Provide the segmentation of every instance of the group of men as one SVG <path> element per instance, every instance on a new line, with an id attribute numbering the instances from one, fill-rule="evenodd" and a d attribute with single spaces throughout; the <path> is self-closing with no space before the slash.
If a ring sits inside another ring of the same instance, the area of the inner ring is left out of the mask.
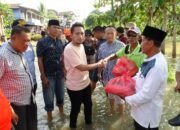
<path id="1" fill-rule="evenodd" d="M 88 37 L 92 34 L 85 30 L 83 24 L 79 23 L 73 24 L 71 28 L 71 41 L 64 47 L 59 37 L 60 25 L 58 20 L 49 20 L 47 28 L 47 36 L 38 41 L 36 51 L 42 84 L 42 88 L 45 106 L 45 110 L 47 111 L 48 121 L 52 121 L 53 117 L 52 112 L 54 108 L 54 95 L 56 98 L 56 104 L 59 109 L 60 116 L 64 115 L 64 86 L 66 86 L 71 103 L 70 120 L 69 127 L 75 129 L 82 102 L 84 106 L 85 124 L 92 125 L 92 93 L 96 86 L 97 81 L 101 78 L 104 86 L 106 85 L 109 80 L 113 78 L 112 69 L 116 63 L 116 59 L 125 56 L 134 61 L 139 68 L 139 70 L 134 78 L 136 81 L 136 93 L 133 95 L 125 97 L 118 97 L 117 95 L 107 94 L 110 104 L 112 113 L 114 110 L 114 105 L 118 103 L 121 118 L 124 118 L 125 104 L 126 101 L 131 107 L 131 115 L 134 121 L 135 130 L 158 130 L 162 113 L 164 91 L 166 86 L 168 73 L 166 60 L 160 50 L 161 44 L 166 36 L 166 32 L 147 25 L 142 33 L 142 39 L 139 40 L 141 33 L 138 27 L 134 26 L 129 27 L 126 33 L 127 38 L 122 38 L 122 35 L 117 41 L 117 31 L 112 25 L 105 28 L 98 26 L 93 29 L 93 35 L 96 40 L 94 44 L 94 51 L 90 50 L 94 56 L 94 61 L 88 63 L 87 57 L 92 54 L 87 55 L 89 48 L 86 46 L 88 41 L 85 40 L 85 36 Z M 37 107 L 35 101 L 35 97 L 37 85 L 34 64 L 34 54 L 33 49 L 30 43 L 30 31 L 24 22 L 15 21 L 17 23 L 13 26 L 10 40 L 0 48 L 0 87 L 11 104 L 12 116 L 14 126 L 16 130 L 37 130 Z M 179 92 L 179 86 L 175 89 Z M 122 42 L 126 40 L 126 44 Z M 120 38 L 124 40 L 120 41 L 119 42 Z"/>

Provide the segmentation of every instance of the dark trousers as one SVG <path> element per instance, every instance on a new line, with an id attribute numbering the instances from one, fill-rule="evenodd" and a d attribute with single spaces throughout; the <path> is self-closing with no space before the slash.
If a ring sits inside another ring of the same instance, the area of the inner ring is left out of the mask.
<path id="1" fill-rule="evenodd" d="M 37 106 L 36 104 L 32 102 L 30 105 L 20 106 L 19 106 L 12 104 L 11 105 L 13 108 L 15 112 L 18 116 L 19 117 L 18 124 L 16 125 L 14 125 L 15 130 L 37 130 Z"/>
<path id="2" fill-rule="evenodd" d="M 148 127 L 150 128 L 145 128 L 143 127 L 135 121 L 134 122 L 135 130 L 159 130 L 158 126 L 157 128 L 152 128 Z"/>
<path id="3" fill-rule="evenodd" d="M 34 85 L 33 94 L 36 95 L 37 85 L 37 84 Z"/>
<path id="4" fill-rule="evenodd" d="M 67 89 L 69 97 L 70 97 L 71 104 L 70 121 L 70 128 L 76 128 L 77 118 L 80 111 L 81 103 L 85 104 L 84 105 L 84 110 L 85 120 L 86 124 L 91 124 L 92 122 L 92 104 L 91 93 L 91 89 L 90 85 L 88 86 L 84 89 L 79 91 L 72 91 L 68 89 Z"/>

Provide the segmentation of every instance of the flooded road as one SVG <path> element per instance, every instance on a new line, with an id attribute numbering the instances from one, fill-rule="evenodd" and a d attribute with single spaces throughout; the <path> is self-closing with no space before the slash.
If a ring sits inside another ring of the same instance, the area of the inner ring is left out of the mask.
<path id="1" fill-rule="evenodd" d="M 84 121 L 83 112 L 83 106 L 82 104 L 82 109 L 79 115 L 78 120 L 77 130 L 133 130 L 133 123 L 129 113 L 130 106 L 126 105 L 126 119 L 123 123 L 119 118 L 119 113 L 117 112 L 113 114 L 109 114 L 109 104 L 105 94 L 104 95 L 104 90 L 101 84 L 99 82 L 95 91 L 92 96 L 93 104 L 93 125 L 90 127 L 85 125 Z M 65 88 L 65 99 L 64 108 L 65 116 L 60 118 L 57 106 L 53 112 L 53 116 L 54 118 L 51 124 L 47 124 L 47 118 L 46 113 L 44 109 L 44 102 L 42 93 L 42 89 L 37 63 L 37 61 L 35 62 L 36 66 L 36 72 L 38 84 L 37 94 L 36 98 L 38 109 L 38 130 L 70 130 L 68 127 L 69 122 L 70 104 L 69 98 Z M 164 109 L 162 119 L 160 126 L 160 130 L 180 130 L 180 128 L 176 127 L 172 127 L 167 123 L 168 119 L 169 119 L 175 116 L 179 113 L 180 113 L 180 94 L 176 93 L 175 94 L 173 90 L 174 88 L 174 84 L 167 86 L 165 95 L 164 100 Z"/>

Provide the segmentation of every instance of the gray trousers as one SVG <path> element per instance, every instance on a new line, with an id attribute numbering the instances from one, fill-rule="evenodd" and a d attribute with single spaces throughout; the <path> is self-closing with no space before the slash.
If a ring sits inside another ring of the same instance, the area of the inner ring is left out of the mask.
<path id="1" fill-rule="evenodd" d="M 14 123 L 14 126 L 15 130 L 37 130 L 37 107 L 36 103 L 31 102 L 31 104 L 29 105 L 23 106 L 19 106 L 12 104 L 11 105 L 13 108 L 15 112 L 18 115 L 19 119 L 18 123 L 16 126 Z"/>

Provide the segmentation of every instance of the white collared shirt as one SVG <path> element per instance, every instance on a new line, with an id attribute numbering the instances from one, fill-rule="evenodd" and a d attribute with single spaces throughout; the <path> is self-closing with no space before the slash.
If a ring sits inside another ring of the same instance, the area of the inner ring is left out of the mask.
<path id="1" fill-rule="evenodd" d="M 145 60 L 145 62 L 152 62 L 150 66 L 151 67 L 144 67 L 144 69 L 141 68 L 137 74 L 135 80 L 136 78 L 136 94 L 129 96 L 125 98 L 126 102 L 131 105 L 131 115 L 135 121 L 147 129 L 150 125 L 150 128 L 154 128 L 159 126 L 161 118 L 163 105 L 163 98 L 164 92 L 167 82 L 168 73 L 167 64 L 165 59 L 162 53 L 161 52 Z M 143 73 L 144 70 L 148 72 L 147 73 L 146 72 L 144 76 Z"/>

